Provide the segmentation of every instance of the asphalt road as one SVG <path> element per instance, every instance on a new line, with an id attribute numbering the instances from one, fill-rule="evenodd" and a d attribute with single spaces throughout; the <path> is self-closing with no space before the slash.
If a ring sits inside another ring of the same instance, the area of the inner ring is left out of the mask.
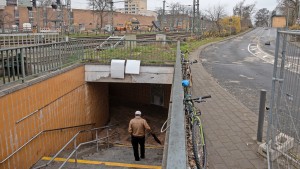
<path id="1" fill-rule="evenodd" d="M 272 83 L 273 63 L 273 56 L 268 56 L 268 59 L 264 59 L 266 53 L 273 53 L 275 48 L 276 30 L 273 29 L 257 28 L 252 31 L 234 39 L 213 45 L 202 51 L 201 56 L 202 63 L 206 69 L 217 81 L 220 85 L 232 94 L 251 110 L 256 113 L 258 113 L 259 105 L 260 90 L 263 89 L 267 90 L 267 103 L 270 98 Z M 260 44 L 260 48 L 266 52 L 264 54 L 260 54 L 259 50 L 251 49 L 251 43 L 254 47 L 258 44 Z M 271 46 L 265 46 L 263 42 L 267 40 L 271 40 Z"/>

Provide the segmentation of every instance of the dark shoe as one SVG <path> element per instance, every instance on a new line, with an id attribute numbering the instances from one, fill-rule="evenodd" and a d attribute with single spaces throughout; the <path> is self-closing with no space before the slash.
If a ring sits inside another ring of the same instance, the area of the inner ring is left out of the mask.
<path id="1" fill-rule="evenodd" d="M 135 161 L 140 161 L 140 159 L 135 159 Z"/>
<path id="2" fill-rule="evenodd" d="M 142 159 L 145 159 L 145 156 L 141 156 Z"/>

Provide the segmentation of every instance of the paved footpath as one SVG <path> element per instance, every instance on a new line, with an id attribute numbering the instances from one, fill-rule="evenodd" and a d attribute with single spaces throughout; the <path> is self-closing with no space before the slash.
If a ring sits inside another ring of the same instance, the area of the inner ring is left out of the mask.
<path id="1" fill-rule="evenodd" d="M 190 60 L 195 59 L 200 60 L 200 63 L 194 64 L 192 66 L 193 85 L 192 88 L 194 97 L 212 94 L 212 99 L 207 99 L 206 103 L 197 104 L 197 107 L 201 109 L 202 113 L 202 118 L 204 125 L 204 129 L 206 137 L 206 141 L 208 152 L 208 161 L 209 169 L 263 169 L 267 168 L 267 160 L 265 159 L 257 153 L 258 145 L 256 141 L 256 134 L 258 118 L 256 114 L 247 108 L 232 95 L 224 89 L 215 81 L 211 75 L 206 72 L 201 63 L 201 58 L 200 54 L 201 47 L 190 55 Z"/>

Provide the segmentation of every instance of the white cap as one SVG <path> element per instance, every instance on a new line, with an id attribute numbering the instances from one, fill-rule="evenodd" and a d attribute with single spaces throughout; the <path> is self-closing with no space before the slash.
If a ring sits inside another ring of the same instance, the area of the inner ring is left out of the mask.
<path id="1" fill-rule="evenodd" d="M 141 115 L 141 111 L 137 111 L 136 110 L 135 115 Z"/>

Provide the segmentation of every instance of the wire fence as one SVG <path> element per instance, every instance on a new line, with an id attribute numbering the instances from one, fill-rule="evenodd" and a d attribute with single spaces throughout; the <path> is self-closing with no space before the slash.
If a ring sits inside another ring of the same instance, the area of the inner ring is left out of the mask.
<path id="1" fill-rule="evenodd" d="M 278 31 L 277 38 L 275 56 L 273 77 L 269 116 L 267 136 L 267 146 L 268 168 L 284 168 L 293 169 L 300 168 L 300 139 L 299 135 L 300 129 L 300 32 L 286 31 Z"/>
<path id="2" fill-rule="evenodd" d="M 38 45 L 32 45 L 14 48 L 0 49 L 0 87 L 6 84 L 19 81 L 24 82 L 27 78 L 31 78 L 42 74 L 57 70 L 76 63 L 87 63 L 110 64 L 112 59 L 130 59 L 141 60 L 141 65 L 172 66 L 175 64 L 177 46 L 175 41 L 158 41 L 112 40 L 95 40 L 92 39 L 88 40 L 71 40 L 73 41 L 55 43 Z"/>

